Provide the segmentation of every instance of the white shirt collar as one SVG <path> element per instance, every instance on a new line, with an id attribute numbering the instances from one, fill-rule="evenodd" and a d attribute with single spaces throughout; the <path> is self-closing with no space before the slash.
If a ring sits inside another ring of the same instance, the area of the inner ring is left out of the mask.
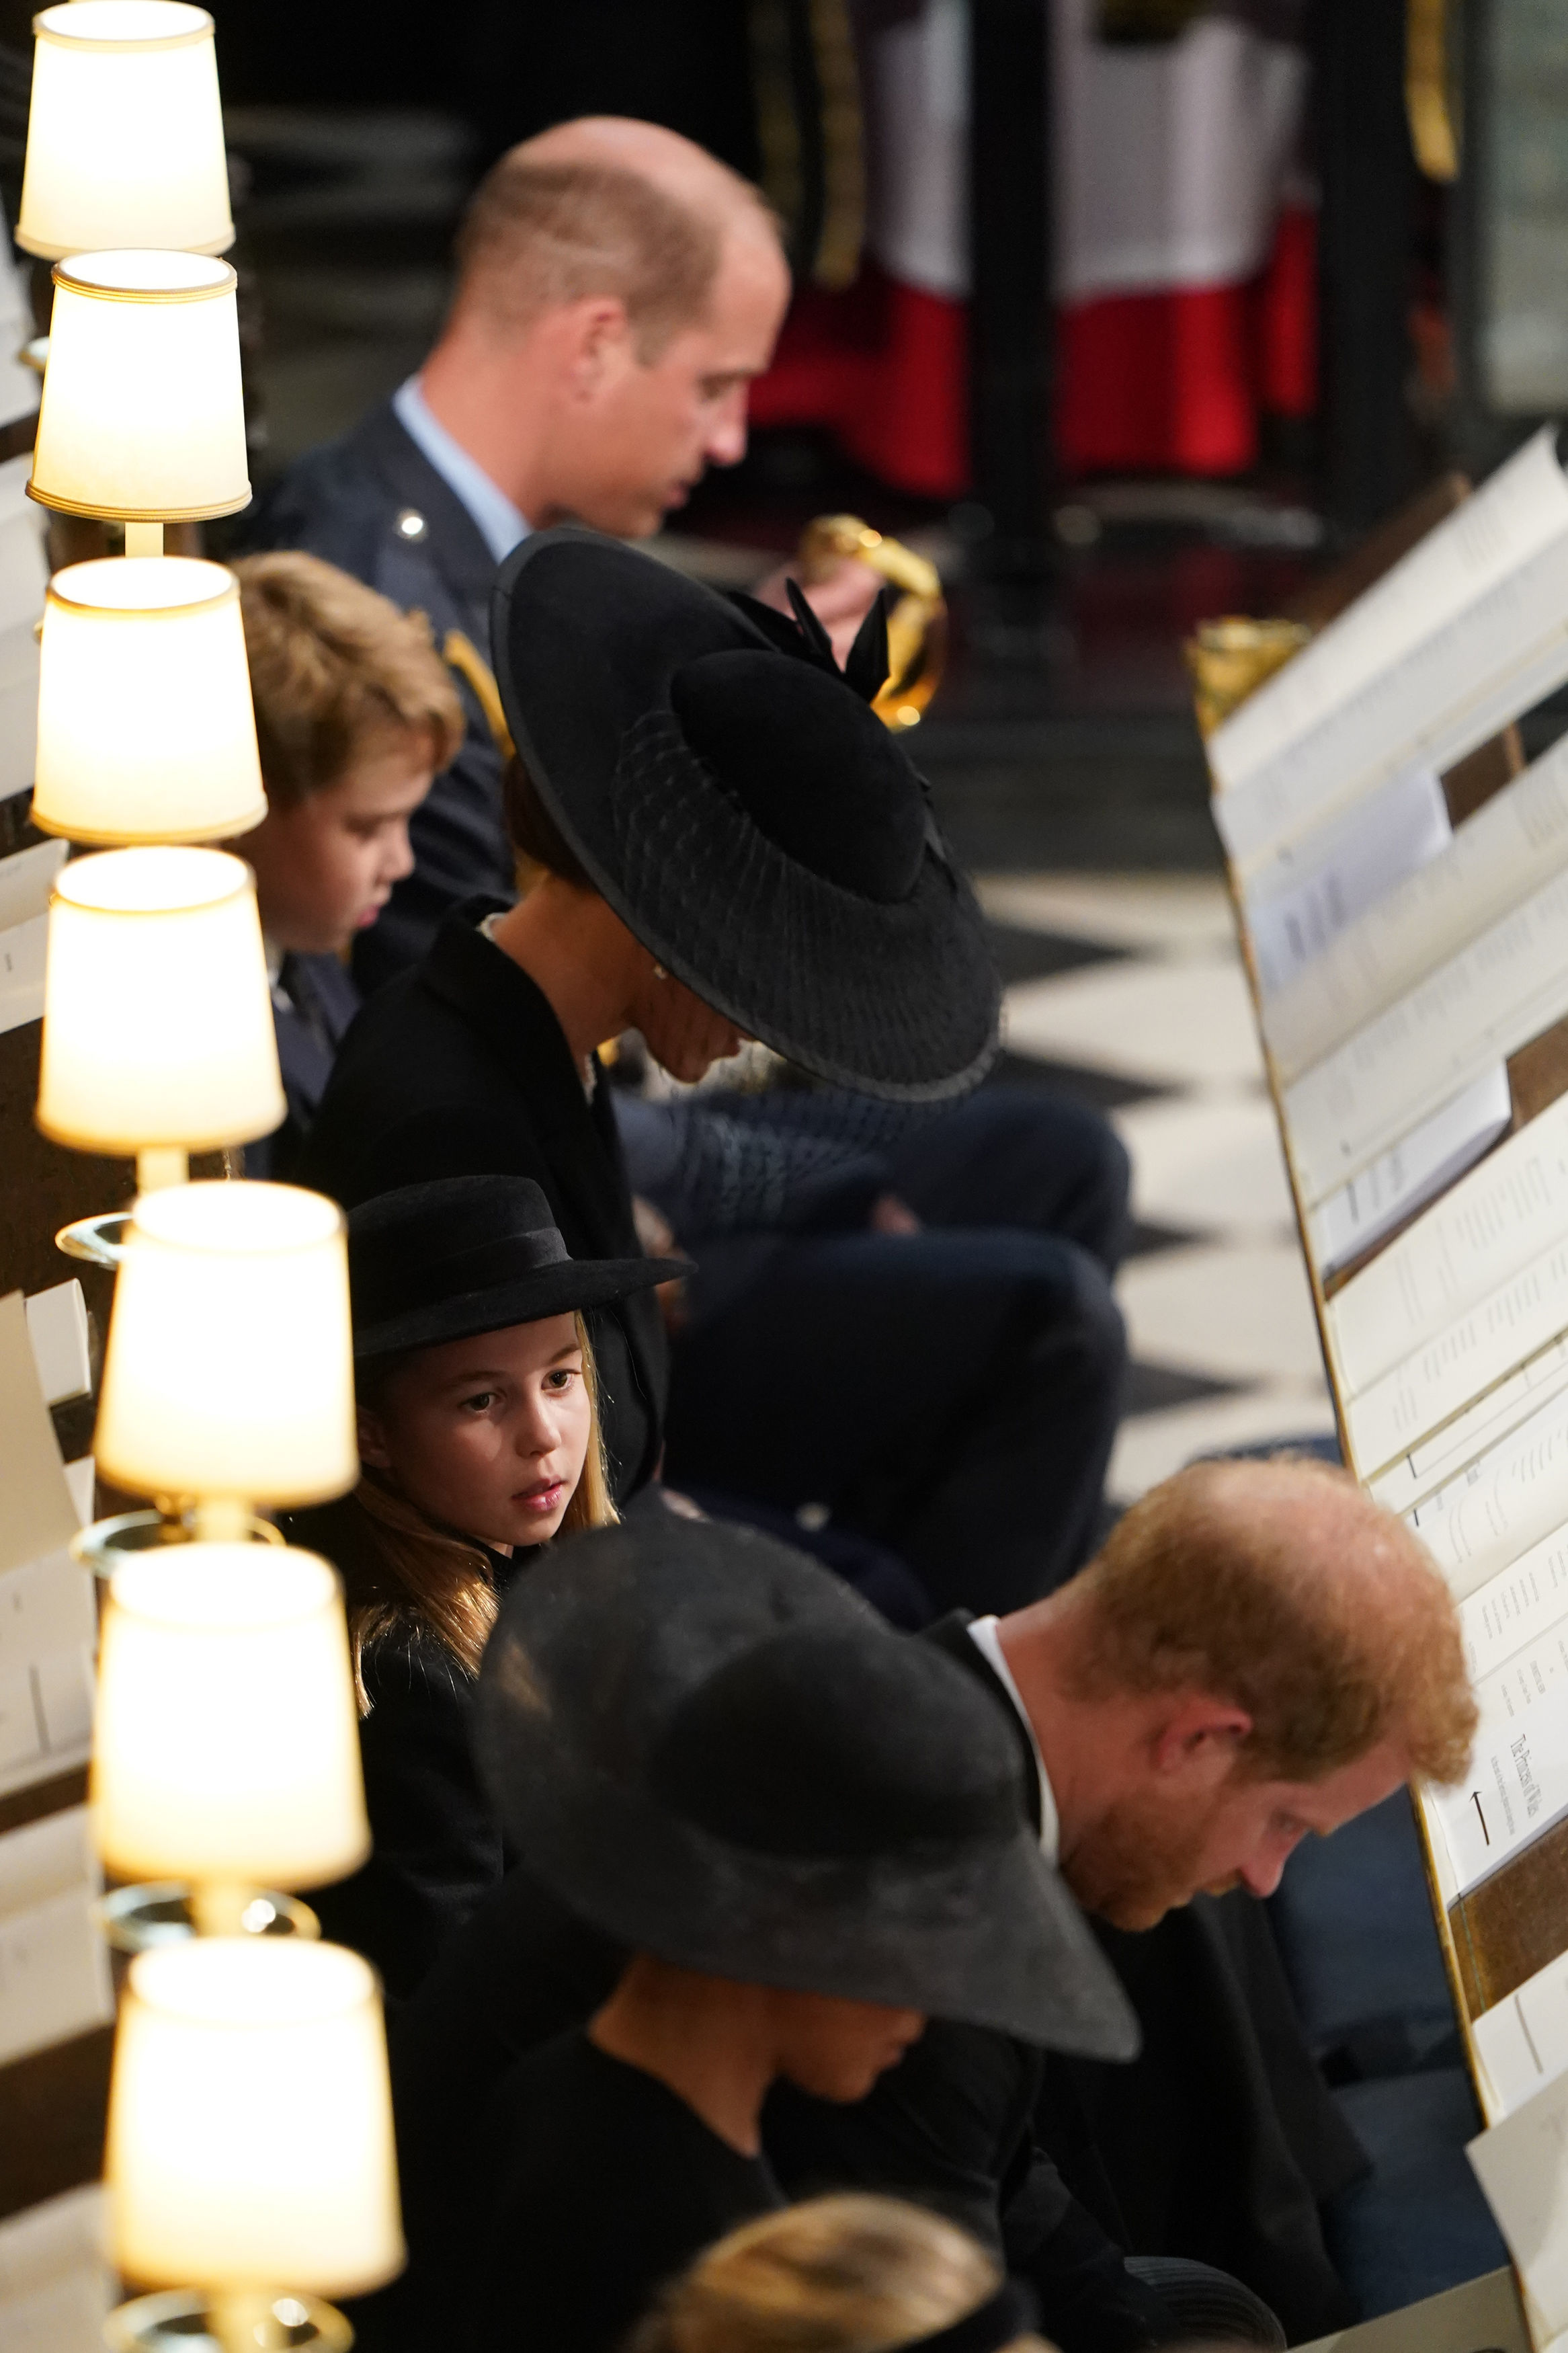
<path id="1" fill-rule="evenodd" d="M 410 376 L 393 396 L 393 406 L 400 423 L 468 513 L 489 546 L 498 565 L 530 533 L 531 526 L 514 504 L 434 416 L 423 398 L 417 376 Z"/>
<path id="2" fill-rule="evenodd" d="M 966 1630 L 1002 1683 L 1026 1730 L 1038 1777 L 1041 1819 L 1040 1847 L 1047 1860 L 1054 1865 L 1058 1862 L 1060 1839 L 1058 1810 L 1035 1730 L 1001 1646 L 996 1616 L 989 1616 L 972 1621 Z"/>

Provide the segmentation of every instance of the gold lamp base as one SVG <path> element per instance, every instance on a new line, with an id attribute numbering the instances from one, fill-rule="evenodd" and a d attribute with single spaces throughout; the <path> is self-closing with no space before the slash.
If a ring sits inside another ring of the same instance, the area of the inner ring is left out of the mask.
<path id="1" fill-rule="evenodd" d="M 138 2298 L 118 2306 L 104 2326 L 104 2341 L 113 2353 L 347 2353 L 353 2342 L 353 2330 L 341 2311 L 315 2297 L 289 2293 L 216 2295 L 178 2288 Z"/>
<path id="2" fill-rule="evenodd" d="M 134 1884 L 120 1888 L 101 1899 L 96 1908 L 99 1924 L 111 1949 L 131 1956 L 206 1933 L 320 1938 L 320 1925 L 314 1913 L 301 1902 L 276 1890 L 237 1889 L 215 1920 L 211 1905 L 204 1908 L 203 1893 L 184 1882 L 171 1881 Z"/>

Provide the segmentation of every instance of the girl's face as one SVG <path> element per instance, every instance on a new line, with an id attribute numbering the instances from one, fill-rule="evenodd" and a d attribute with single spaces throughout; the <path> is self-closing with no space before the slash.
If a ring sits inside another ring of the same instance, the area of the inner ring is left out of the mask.
<path id="1" fill-rule="evenodd" d="M 592 1434 L 592 1412 L 574 1316 L 567 1314 L 418 1351 L 390 1375 L 375 1409 L 360 1408 L 359 1441 L 363 1461 L 385 1472 L 428 1519 L 502 1550 L 539 1544 L 557 1532 L 582 1473 Z"/>

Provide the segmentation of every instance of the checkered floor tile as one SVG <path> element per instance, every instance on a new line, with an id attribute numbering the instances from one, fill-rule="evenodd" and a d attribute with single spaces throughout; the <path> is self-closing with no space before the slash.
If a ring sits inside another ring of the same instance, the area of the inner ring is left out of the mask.
<path id="1" fill-rule="evenodd" d="M 1005 1075 L 1067 1086 L 1106 1110 L 1131 1155 L 1137 1237 L 1118 1285 L 1133 1358 L 1128 1408 L 1110 1467 L 1110 1498 L 1123 1504 L 1198 1453 L 1330 1433 L 1333 1425 L 1281 1159 L 1223 883 L 1202 876 L 1009 876 L 981 882 L 1006 986 Z"/>

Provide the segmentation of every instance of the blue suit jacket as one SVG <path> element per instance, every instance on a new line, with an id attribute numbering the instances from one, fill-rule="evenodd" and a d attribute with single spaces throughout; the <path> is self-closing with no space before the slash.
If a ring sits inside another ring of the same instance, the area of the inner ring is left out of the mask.
<path id="1" fill-rule="evenodd" d="M 341 439 L 308 453 L 245 519 L 240 536 L 244 549 L 303 548 L 359 578 L 405 610 L 420 610 L 429 618 L 438 649 L 450 630 L 458 630 L 489 660 L 489 598 L 497 567 L 482 534 L 460 501 L 413 441 L 386 401 Z M 509 900 L 515 894 L 515 869 L 500 811 L 500 755 L 477 699 L 463 680 L 454 677 L 468 724 L 465 743 L 409 823 L 416 869 L 397 888 L 381 919 L 355 945 L 354 976 L 366 994 L 424 955 L 448 910 L 479 893 Z"/>

